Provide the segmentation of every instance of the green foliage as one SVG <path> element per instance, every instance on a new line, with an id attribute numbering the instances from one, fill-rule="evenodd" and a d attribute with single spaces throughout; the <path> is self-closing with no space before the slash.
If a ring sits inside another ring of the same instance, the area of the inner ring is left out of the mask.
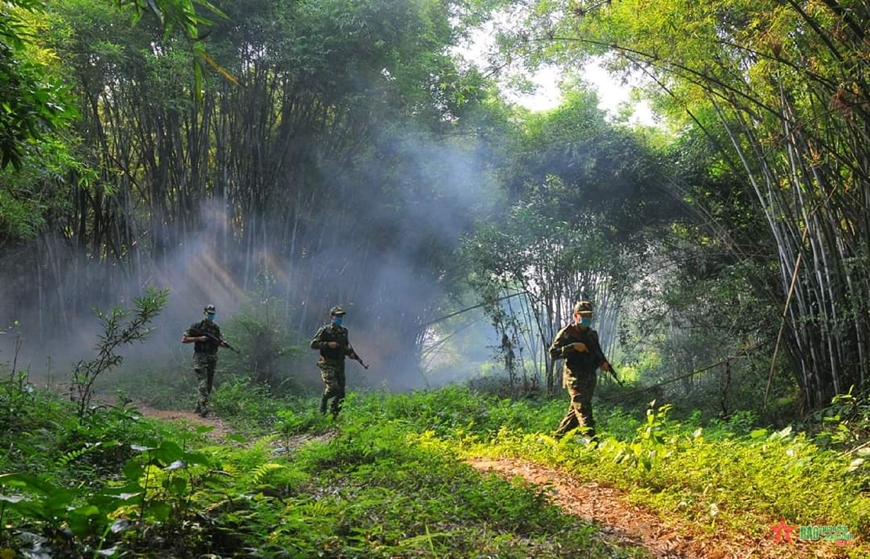
<path id="1" fill-rule="evenodd" d="M 498 554 L 503 557 L 557 557 L 587 555 L 621 557 L 642 556 L 631 549 L 613 549 L 593 537 L 595 528 L 557 511 L 540 488 L 479 475 L 427 435 L 421 435 L 405 415 L 397 419 L 383 405 L 391 400 L 374 394 L 349 398 L 347 418 L 325 442 L 310 442 L 283 456 L 276 454 L 275 435 L 250 441 L 234 436 L 232 445 L 204 444 L 200 436 L 208 427 L 189 433 L 159 429 L 128 408 L 100 408 L 88 416 L 90 423 L 81 427 L 70 406 L 52 413 L 56 423 L 37 432 L 45 444 L 36 445 L 26 463 L 55 463 L 37 473 L 11 473 L 0 476 L 0 512 L 4 528 L 0 533 L 0 548 L 59 556 L 136 554 L 145 557 L 162 557 L 185 553 L 231 555 L 244 548 L 262 557 L 309 556 L 320 554 L 376 557 Z M 310 402 L 299 401 L 280 415 L 295 434 L 308 435 L 322 427 L 309 419 Z M 417 394 L 435 407 L 449 408 L 454 398 L 473 406 L 474 396 L 453 389 L 444 394 Z M 124 453 L 101 471 L 84 465 L 106 445 Z M 51 459 L 45 453 L 54 446 L 47 437 L 76 441 L 78 446 L 67 444 Z M 42 412 L 51 399 L 37 390 L 32 405 Z M 21 446 L 22 439 L 0 432 L 0 443 Z M 459 410 L 446 410 L 456 423 Z M 14 472 L 20 464 L 2 468 Z"/>
<path id="2" fill-rule="evenodd" d="M 866 474 L 870 471 L 870 427 L 870 404 L 868 404 L 866 395 L 858 396 L 852 394 L 854 386 L 847 393 L 835 396 L 828 407 L 815 413 L 812 419 L 814 424 L 821 423 L 819 437 L 822 443 L 841 451 L 841 455 L 850 459 L 849 472 L 860 472 Z"/>
<path id="3" fill-rule="evenodd" d="M 295 360 L 300 356 L 308 353 L 308 340 L 287 327 L 290 318 L 286 310 L 290 303 L 276 292 L 276 279 L 273 271 L 265 267 L 257 276 L 257 288 L 247 295 L 239 311 L 224 323 L 225 338 L 232 341 L 233 346 L 241 352 L 240 356 L 224 352 L 221 358 L 228 370 L 244 371 L 249 374 L 254 382 L 268 386 L 272 394 L 279 395 L 288 392 L 299 393 L 299 381 L 287 375 L 286 371 L 291 370 Z"/>
<path id="4" fill-rule="evenodd" d="M 101 394 L 114 394 L 157 409 L 188 409 L 194 406 L 197 389 L 197 380 L 194 374 L 179 374 L 179 368 L 184 367 L 181 363 L 176 367 L 152 367 L 128 363 L 114 374 L 101 377 L 95 383 L 93 392 Z"/>
<path id="5" fill-rule="evenodd" d="M 16 169 L 0 169 L 0 220 L 0 241 L 26 241 L 35 239 L 38 234 L 47 228 L 49 218 L 69 210 L 72 186 L 67 179 L 71 176 L 78 176 L 78 186 L 85 187 L 95 179 L 95 173 L 75 156 L 73 142 L 69 140 L 60 140 L 52 136 L 45 136 L 38 142 L 38 150 L 23 153 Z"/>
<path id="6" fill-rule="evenodd" d="M 34 30 L 30 25 L 33 13 L 42 9 L 42 3 L 31 0 L 12 0 L 0 6 L 0 100 L 0 170 L 10 164 L 17 170 L 21 170 L 31 150 L 41 151 L 38 145 L 45 140 L 51 140 L 51 133 L 61 131 L 79 115 L 66 84 L 51 71 L 50 66 L 26 51 L 33 41 Z M 222 70 L 206 53 L 199 39 L 200 29 L 210 21 L 197 13 L 195 7 L 199 6 L 219 17 L 224 14 L 207 0 L 113 0 L 120 6 L 133 5 L 135 22 L 147 11 L 156 13 L 167 36 L 178 26 L 194 43 L 194 51 L 200 61 Z M 0 197 L 0 210 L 11 204 Z M 19 222 L 12 213 L 7 219 L 15 223 Z M 201 76 L 201 69 L 197 65 L 197 76 Z"/>
<path id="7" fill-rule="evenodd" d="M 641 466 L 649 472 L 655 466 L 660 466 L 662 461 L 668 458 L 666 443 L 663 434 L 666 419 L 670 406 L 666 404 L 655 410 L 651 409 L 647 410 L 647 422 L 638 428 L 638 433 L 634 441 L 626 444 L 618 450 L 613 459 L 617 464 L 630 465 L 635 467 Z"/>
<path id="8" fill-rule="evenodd" d="M 734 262 L 702 228 L 675 226 L 663 244 L 664 264 L 657 265 L 654 273 L 635 285 L 621 316 L 619 335 L 619 359 L 637 370 L 638 383 L 648 386 L 662 384 L 660 392 L 646 395 L 646 399 L 666 397 L 679 412 L 701 408 L 710 416 L 726 416 L 736 409 L 752 410 L 768 419 L 780 422 L 795 418 L 795 408 L 765 405 L 764 398 L 772 343 L 776 336 L 777 316 L 781 313 L 758 290 L 759 286 L 770 284 L 772 271 L 760 262 L 745 260 Z M 776 367 L 771 400 L 792 395 L 795 385 L 788 372 Z M 692 265 L 679 264 L 690 261 Z"/>
<path id="9" fill-rule="evenodd" d="M 17 449 L 0 476 L 0 514 L 9 527 L 0 532 L 0 548 L 48 551 L 58 555 L 102 551 L 108 555 L 132 553 L 147 557 L 172 555 L 182 548 L 197 554 L 229 555 L 245 547 L 263 557 L 326 554 L 369 557 L 498 555 L 502 557 L 641 556 L 634 548 L 612 549 L 594 537 L 595 529 L 557 511 L 542 488 L 481 475 L 459 461 L 462 456 L 518 456 L 628 490 L 633 500 L 716 535 L 759 532 L 782 514 L 793 524 L 847 525 L 859 538 L 870 531 L 870 516 L 861 489 L 869 481 L 862 470 L 848 471 L 849 458 L 819 447 L 802 432 L 759 429 L 752 413 L 735 414 L 730 420 L 704 424 L 700 412 L 681 424 L 668 417 L 669 406 L 651 407 L 640 420 L 623 410 L 599 406 L 600 442 L 582 445 L 569 436 L 557 441 L 548 436 L 564 411 L 565 401 L 506 400 L 454 386 L 440 390 L 407 394 L 351 393 L 337 423 L 315 415 L 312 400 L 261 402 L 259 412 L 271 407 L 277 420 L 270 436 L 249 438 L 234 436 L 223 444 L 203 440 L 204 426 L 191 433 L 158 428 L 129 407 L 96 409 L 81 426 L 68 402 L 64 406 L 37 390 L 29 392 L 30 406 L 39 412 L 23 416 L 21 431 L 0 433 L 0 444 Z M 19 398 L 6 392 L 27 390 L 22 383 L 0 385 L 0 399 Z M 41 534 L 36 543 L 24 543 L 25 532 Z M 233 396 L 255 397 L 238 386 Z M 24 464 L 40 464 L 36 472 L 22 469 Z M 40 416 L 50 410 L 50 423 Z"/>
<path id="10" fill-rule="evenodd" d="M 214 16 L 225 17 L 222 11 L 206 0 L 113 0 L 118 6 L 131 6 L 134 13 L 133 23 L 137 23 L 144 13 L 150 12 L 158 17 L 164 29 L 165 35 L 169 35 L 177 26 L 189 38 L 193 40 L 199 40 L 202 27 L 209 23 L 208 19 L 197 12 L 197 7 L 202 8 Z"/>
<path id="11" fill-rule="evenodd" d="M 276 411 L 281 408 L 281 401 L 271 397 L 268 387 L 255 382 L 243 375 L 234 375 L 225 377 L 211 395 L 210 404 L 217 416 L 233 418 L 242 423 L 251 423 L 255 424 L 266 421 L 271 421 Z"/>
<path id="12" fill-rule="evenodd" d="M 225 480 L 218 472 L 208 455 L 184 450 L 172 441 L 165 440 L 153 446 L 131 445 L 131 450 L 138 454 L 122 465 L 123 479 L 98 488 L 85 485 L 66 490 L 39 477 L 22 474 L 7 474 L 0 476 L 0 485 L 15 492 L 8 500 L 8 512 L 30 523 L 42 523 L 48 530 L 49 538 L 38 540 L 34 551 L 41 547 L 74 553 L 92 549 L 112 556 L 118 549 L 106 547 L 112 543 L 118 544 L 121 537 L 143 539 L 145 522 L 160 523 L 161 538 L 184 542 L 191 534 L 185 529 L 197 489 L 210 483 L 221 487 Z M 61 537 L 63 530 L 69 531 L 66 541 Z"/>
<path id="13" fill-rule="evenodd" d="M 380 255 L 400 252 L 412 275 L 395 281 L 438 282 L 439 289 L 420 289 L 414 298 L 420 308 L 437 307 L 446 282 L 458 277 L 448 273 L 458 235 L 486 198 L 476 196 L 482 183 L 489 184 L 489 144 L 476 141 L 481 135 L 507 130 L 508 112 L 479 71 L 463 67 L 448 51 L 460 30 L 453 25 L 477 8 L 429 0 L 389 2 L 267 2 L 254 0 L 226 3 L 227 16 L 197 30 L 211 59 L 244 82 L 244 88 L 218 78 L 200 87 L 190 63 L 190 43 L 177 34 L 163 34 L 175 12 L 190 20 L 191 8 L 208 17 L 208 8 L 186 0 L 122 2 L 67 0 L 46 2 L 51 24 L 39 38 L 59 54 L 82 107 L 83 152 L 100 175 L 91 188 L 66 191 L 69 204 L 50 221 L 49 230 L 84 250 L 61 254 L 72 259 L 94 259 L 84 272 L 106 271 L 108 296 L 132 276 L 146 277 L 150 268 L 179 247 L 191 247 L 192 234 L 219 223 L 226 225 L 215 255 L 244 254 L 222 263 L 230 280 L 246 287 L 256 282 L 258 258 L 272 266 L 274 292 L 284 295 L 283 313 L 254 300 L 227 332 L 250 342 L 243 362 L 228 354 L 223 362 L 281 392 L 298 388 L 289 362 L 300 343 L 289 330 L 290 321 L 308 337 L 322 317 L 311 301 L 348 297 L 362 288 L 380 290 L 370 299 L 373 306 L 390 300 L 396 291 L 381 282 L 363 285 L 385 268 Z M 318 259 L 327 253 L 344 262 L 334 269 L 356 270 L 344 293 L 333 292 Z M 398 304 L 384 319 L 396 324 L 403 348 L 415 343 L 412 330 L 418 320 Z M 111 3 L 133 6 L 143 18 L 132 28 L 127 14 L 105 8 Z M 209 200 L 220 200 L 217 214 L 207 217 L 196 209 Z M 337 220 L 360 241 L 353 250 L 347 247 Z M 65 287 L 78 290 L 68 300 L 85 302 L 84 281 Z M 186 22 L 176 22 L 173 27 L 191 39 Z M 474 200 L 456 196 L 475 192 Z M 475 120 L 461 120 L 471 110 Z M 57 309 L 51 297 L 44 304 Z M 46 253 L 32 252 L 36 261 Z"/>
<path id="14" fill-rule="evenodd" d="M 0 548 L 13 547 L 25 553 L 73 557 L 102 550 L 111 555 L 110 550 L 130 528 L 129 520 L 118 517 L 120 509 L 131 507 L 130 501 L 136 497 L 135 484 L 123 481 L 122 471 L 132 471 L 131 461 L 140 460 L 136 442 L 169 436 L 183 441 L 191 437 L 144 421 L 139 413 L 128 408 L 102 407 L 94 409 L 82 422 L 74 413 L 72 404 L 24 382 L 0 384 L 0 402 L 5 404 L 26 398 L 27 404 L 18 412 L 12 428 L 0 432 L 0 443 L 11 451 L 2 455 L 0 470 L 6 473 L 0 477 L 0 515 L 3 519 L 0 535 Z"/>
<path id="15" fill-rule="evenodd" d="M 638 421 L 620 412 L 598 414 L 600 442 L 596 445 L 580 444 L 571 437 L 556 440 L 533 430 L 503 428 L 495 439 L 471 437 L 465 432 L 456 432 L 445 440 L 447 445 L 461 443 L 464 453 L 475 455 L 502 455 L 517 456 L 564 468 L 580 476 L 607 482 L 630 491 L 633 499 L 666 515 L 675 515 L 689 521 L 702 530 L 724 529 L 744 532 L 748 529 L 761 535 L 770 521 L 783 515 L 796 524 L 847 524 L 854 534 L 870 531 L 870 509 L 862 490 L 870 479 L 849 466 L 850 459 L 840 454 L 825 450 L 803 433 L 794 434 L 791 427 L 772 432 L 752 426 L 752 414 L 737 414 L 728 422 L 714 421 L 703 427 L 699 421 L 700 413 L 684 424 L 668 419 L 669 405 L 648 409 L 645 421 Z"/>
<path id="16" fill-rule="evenodd" d="M 87 361 L 82 360 L 76 364 L 73 377 L 73 387 L 78 399 L 79 417 L 83 418 L 90 403 L 94 383 L 99 376 L 121 364 L 124 358 L 116 352 L 119 347 L 137 342 L 143 342 L 150 333 L 148 326 L 166 305 L 168 301 L 169 290 L 150 287 L 144 296 L 134 297 L 133 302 L 134 309 L 114 307 L 108 313 L 93 309 L 103 326 L 103 332 L 100 336 L 96 347 L 97 357 Z"/>
<path id="17" fill-rule="evenodd" d="M 323 495 L 317 506 L 296 507 L 288 521 L 273 529 L 272 537 L 294 542 L 293 549 L 300 553 L 307 549 L 327 546 L 334 553 L 384 557 L 409 554 L 428 556 L 476 556 L 483 552 L 509 557 L 562 556 L 580 553 L 604 553 L 603 547 L 590 547 L 591 529 L 561 514 L 546 502 L 545 494 L 538 489 L 521 484 L 513 486 L 492 476 L 482 478 L 432 441 L 431 436 L 419 436 L 408 430 L 408 421 L 402 408 L 404 400 L 393 405 L 392 398 L 367 397 L 348 403 L 347 410 L 353 409 L 353 420 L 341 426 L 341 432 L 326 445 L 311 445 L 301 448 L 297 455 L 297 463 L 312 474 L 312 480 L 322 487 L 333 489 Z M 419 393 L 410 398 L 415 403 L 420 399 L 444 404 L 459 392 L 450 391 L 445 395 Z M 325 532 L 317 533 L 302 527 L 317 525 L 327 519 Z M 617 556 L 632 556 L 628 551 L 607 550 Z M 309 517 L 296 520 L 304 511 Z M 553 546 L 554 541 L 559 541 L 560 550 Z"/>
<path id="18" fill-rule="evenodd" d="M 552 340 L 557 330 L 570 320 L 570 308 L 578 298 L 591 299 L 602 305 L 597 329 L 608 339 L 625 292 L 639 276 L 647 253 L 647 235 L 675 217 L 675 206 L 663 198 L 651 178 L 659 171 L 653 152 L 635 135 L 608 125 L 593 93 L 575 90 L 556 110 L 523 118 L 521 134 L 515 134 L 508 149 L 514 156 L 504 170 L 503 184 L 511 204 L 499 219 L 483 222 L 463 242 L 462 253 L 470 273 L 468 283 L 479 294 L 500 338 L 504 333 L 516 338 L 516 345 L 531 351 L 541 340 Z M 545 351 L 538 351 L 537 376 L 546 371 L 546 389 L 552 391 L 557 383 Z M 518 291 L 527 293 L 530 304 L 508 310 L 502 299 Z"/>
<path id="19" fill-rule="evenodd" d="M 276 412 L 277 419 L 273 427 L 275 433 L 282 438 L 286 449 L 292 448 L 298 439 L 304 439 L 308 436 L 321 434 L 329 430 L 331 426 L 325 416 L 320 413 L 313 399 L 305 401 L 297 401 L 295 408 L 280 410 Z"/>
<path id="20" fill-rule="evenodd" d="M 61 129 L 77 116 L 67 89 L 50 68 L 37 60 L 31 50 L 32 30 L 28 25 L 25 12 L 39 9 L 40 3 L 29 0 L 14 0 L 0 5 L 0 101 L 0 170 L 10 164 L 17 170 L 21 168 L 28 151 L 38 148 L 39 142 L 55 131 Z"/>

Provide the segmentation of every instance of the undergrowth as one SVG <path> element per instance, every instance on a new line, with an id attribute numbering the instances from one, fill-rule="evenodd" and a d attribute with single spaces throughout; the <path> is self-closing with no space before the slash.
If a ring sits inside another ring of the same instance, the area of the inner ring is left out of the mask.
<path id="1" fill-rule="evenodd" d="M 866 447 L 867 407 L 851 396 L 840 397 L 822 416 L 828 419 L 812 432 L 761 427 L 753 412 L 736 412 L 726 420 L 705 420 L 699 412 L 681 421 L 669 418 L 670 406 L 652 404 L 642 416 L 614 407 L 598 406 L 601 443 L 588 445 L 571 436 L 559 440 L 549 436 L 564 412 L 565 401 L 509 400 L 454 386 L 435 391 L 406 394 L 352 394 L 349 404 L 356 416 L 374 424 L 396 422 L 408 426 L 421 436 L 420 441 L 462 456 L 496 455 L 519 457 L 558 467 L 580 478 L 593 479 L 628 491 L 629 499 L 668 516 L 692 523 L 699 532 L 707 532 L 712 537 L 722 530 L 768 538 L 771 528 L 781 517 L 798 526 L 846 526 L 859 542 L 870 536 L 870 500 L 867 495 L 870 473 L 862 458 L 870 454 Z M 867 545 L 848 547 L 842 554 L 867 555 Z"/>
<path id="2" fill-rule="evenodd" d="M 22 379 L 0 384 L 3 420 L 14 420 L 14 427 L 0 433 L 0 448 L 15 450 L 0 455 L 0 553 L 4 557 L 242 557 L 579 557 L 644 557 L 639 548 L 616 548 L 597 536 L 597 529 L 562 513 L 549 502 L 544 489 L 481 475 L 458 460 L 452 449 L 420 444 L 420 426 L 408 414 L 390 411 L 433 401 L 426 421 L 455 426 L 470 408 L 456 408 L 444 416 L 436 407 L 449 404 L 433 395 L 415 395 L 395 400 L 380 394 L 352 395 L 337 423 L 313 413 L 314 401 L 306 399 L 261 401 L 264 394 L 242 386 L 228 387 L 227 418 L 255 428 L 243 435 L 232 435 L 219 444 L 206 437 L 208 426 L 190 430 L 149 420 L 127 405 L 95 407 L 80 421 L 76 420 L 74 404 L 39 390 Z M 290 445 L 294 438 L 330 435 L 304 445 Z"/>
<path id="3" fill-rule="evenodd" d="M 75 419 L 75 404 L 34 388 L 24 375 L 5 375 L 0 387 L 0 420 L 10 427 L 0 432 L 0 549 L 5 557 L 48 555 L 54 557 L 113 556 L 394 557 L 639 557 L 643 550 L 610 546 L 587 523 L 563 514 L 549 502 L 547 490 L 478 473 L 460 459 L 471 456 L 516 456 L 627 490 L 630 500 L 716 535 L 739 532 L 765 536 L 780 517 L 796 525 L 846 525 L 859 543 L 844 553 L 866 555 L 867 546 L 859 544 L 870 535 L 870 502 L 866 495 L 870 477 L 864 464 L 867 408 L 860 399 L 847 396 L 834 403 L 815 432 L 761 428 L 752 414 L 738 413 L 726 421 L 702 419 L 699 413 L 681 421 L 669 418 L 669 406 L 651 406 L 645 415 L 598 405 L 599 444 L 584 444 L 574 436 L 554 440 L 550 434 L 564 412 L 564 400 L 510 400 L 455 386 L 432 391 L 401 394 L 351 392 L 337 422 L 316 412 L 316 398 L 273 398 L 259 386 L 242 380 L 223 383 L 214 393 L 214 410 L 238 430 L 219 444 L 205 436 L 210 427 L 187 428 L 145 419 L 128 401 L 90 408 L 82 421 Z"/>
<path id="4" fill-rule="evenodd" d="M 422 396 L 422 428 L 427 428 L 430 444 L 442 445 L 466 456 L 503 456 L 523 458 L 559 468 L 582 479 L 593 479 L 628 491 L 631 499 L 665 515 L 686 520 L 711 534 L 723 529 L 765 537 L 771 533 L 769 527 L 782 517 L 796 525 L 846 526 L 860 542 L 870 536 L 870 476 L 862 457 L 870 454 L 857 437 L 867 429 L 853 403 L 836 402 L 849 421 L 840 421 L 815 436 L 789 428 L 771 430 L 755 426 L 753 415 L 739 412 L 726 421 L 701 421 L 699 413 L 682 422 L 669 419 L 669 405 L 651 406 L 642 421 L 618 408 L 597 410 L 600 438 L 599 443 L 586 444 L 578 435 L 557 439 L 550 436 L 565 403 L 492 401 L 487 403 L 475 394 L 456 388 L 434 395 Z M 451 410 L 465 410 L 465 422 L 446 422 L 453 412 L 427 413 L 432 403 L 452 401 Z M 843 551 L 857 556 L 867 556 L 867 546 Z M 394 412 L 404 418 L 406 405 Z"/>

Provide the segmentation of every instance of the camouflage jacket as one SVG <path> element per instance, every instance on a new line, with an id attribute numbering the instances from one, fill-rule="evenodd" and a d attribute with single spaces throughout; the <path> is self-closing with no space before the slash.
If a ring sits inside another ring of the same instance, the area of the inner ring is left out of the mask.
<path id="1" fill-rule="evenodd" d="M 348 329 L 344 327 L 328 324 L 323 326 L 319 329 L 310 343 L 310 348 L 319 350 L 322 358 L 332 360 L 342 360 L 347 356 L 358 358 L 350 344 L 348 336 Z M 338 348 L 332 348 L 328 347 L 328 342 L 338 342 Z"/>
<path id="2" fill-rule="evenodd" d="M 566 371 L 575 374 L 593 374 L 597 368 L 608 362 L 601 349 L 597 331 L 580 325 L 570 324 L 559 331 L 549 350 L 550 357 L 555 360 L 564 358 Z M 571 344 L 578 342 L 585 344 L 587 348 L 587 352 L 578 352 L 566 347 Z"/>
<path id="3" fill-rule="evenodd" d="M 189 337 L 198 337 L 208 334 L 215 337 L 218 340 L 222 339 L 220 329 L 217 324 L 212 321 L 204 320 L 193 324 L 184 332 L 184 336 Z M 212 355 L 216 354 L 220 345 L 219 342 L 213 339 L 209 339 L 203 342 L 198 341 L 194 343 L 194 352 Z"/>

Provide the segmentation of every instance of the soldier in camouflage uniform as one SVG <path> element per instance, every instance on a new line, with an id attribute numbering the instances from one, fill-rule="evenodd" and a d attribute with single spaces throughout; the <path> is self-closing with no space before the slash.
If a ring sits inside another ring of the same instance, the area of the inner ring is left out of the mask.
<path id="1" fill-rule="evenodd" d="M 214 322 L 216 311 L 215 306 L 210 304 L 204 308 L 204 319 L 191 325 L 182 335 L 181 343 L 194 343 L 194 368 L 198 381 L 198 397 L 195 412 L 202 417 L 206 417 L 209 413 L 208 406 L 209 397 L 212 390 L 217 360 L 218 349 L 227 343 L 222 341 L 220 327 Z"/>
<path id="2" fill-rule="evenodd" d="M 320 413 L 325 415 L 328 401 L 334 397 L 330 409 L 334 419 L 338 416 L 342 402 L 345 397 L 345 356 L 360 361 L 349 342 L 347 328 L 342 326 L 343 317 L 346 313 L 341 306 L 335 306 L 330 311 L 331 323 L 323 326 L 319 329 L 310 343 L 310 347 L 320 351 L 320 357 L 317 363 L 325 386 L 321 400 Z"/>
<path id="3" fill-rule="evenodd" d="M 599 343 L 598 333 L 590 327 L 593 315 L 591 302 L 581 301 L 574 306 L 573 322 L 559 331 L 548 352 L 553 360 L 564 359 L 563 378 L 563 386 L 568 389 L 571 399 L 569 409 L 556 431 L 556 436 L 561 437 L 573 429 L 585 427 L 585 436 L 595 438 L 595 425 L 592 409 L 592 399 L 596 384 L 596 370 L 599 366 L 603 371 L 611 371 L 611 366 L 605 357 Z"/>

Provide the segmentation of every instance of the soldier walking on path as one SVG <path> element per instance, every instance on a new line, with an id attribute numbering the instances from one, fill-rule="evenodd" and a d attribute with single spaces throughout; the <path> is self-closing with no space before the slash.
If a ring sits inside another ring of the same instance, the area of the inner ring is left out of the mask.
<path id="1" fill-rule="evenodd" d="M 328 400 L 333 399 L 330 409 L 334 419 L 338 416 L 345 393 L 346 378 L 345 371 L 345 356 L 358 361 L 365 366 L 350 344 L 348 337 L 348 329 L 342 326 L 343 317 L 346 313 L 341 306 L 335 306 L 330 310 L 331 322 L 319 329 L 310 343 L 310 347 L 320 351 L 320 356 L 317 365 L 321 372 L 322 379 L 325 385 L 321 400 L 320 409 L 321 415 L 326 413 Z"/>
<path id="2" fill-rule="evenodd" d="M 198 397 L 195 412 L 202 417 L 206 417 L 209 413 L 208 406 L 209 397 L 212 390 L 217 361 L 217 354 L 219 347 L 229 347 L 229 344 L 222 340 L 219 326 L 215 323 L 216 309 L 214 305 L 209 304 L 203 309 L 204 319 L 191 325 L 182 335 L 181 342 L 185 344 L 194 342 L 194 368 L 198 381 Z"/>
<path id="3" fill-rule="evenodd" d="M 595 437 L 595 425 L 592 409 L 592 399 L 596 384 L 596 369 L 600 367 L 603 371 L 612 371 L 612 367 L 604 355 L 599 343 L 598 333 L 590 327 L 593 317 L 592 304 L 588 301 L 580 301 L 574 307 L 573 322 L 559 331 L 548 352 L 553 360 L 564 359 L 563 376 L 563 385 L 568 391 L 571 399 L 568 412 L 559 425 L 555 435 L 560 438 L 573 429 L 580 427 L 585 428 L 584 435 L 591 439 Z"/>

